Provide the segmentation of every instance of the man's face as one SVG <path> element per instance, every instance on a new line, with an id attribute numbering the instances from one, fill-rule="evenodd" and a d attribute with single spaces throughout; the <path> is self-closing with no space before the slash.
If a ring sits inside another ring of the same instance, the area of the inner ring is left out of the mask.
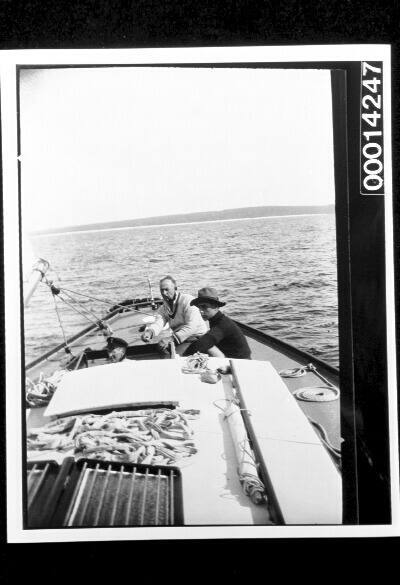
<path id="1" fill-rule="evenodd" d="M 176 287 L 172 281 L 168 280 L 165 280 L 160 282 L 160 292 L 164 300 L 169 301 L 173 300 L 175 295 L 176 289 Z"/>
<path id="2" fill-rule="evenodd" d="M 198 307 L 202 316 L 203 320 L 208 320 L 214 316 L 218 311 L 218 307 L 206 302 L 198 304 Z"/>

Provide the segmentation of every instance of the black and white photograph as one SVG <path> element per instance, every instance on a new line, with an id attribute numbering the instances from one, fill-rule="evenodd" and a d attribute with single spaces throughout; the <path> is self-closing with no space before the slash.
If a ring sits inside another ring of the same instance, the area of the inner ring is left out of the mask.
<path id="1" fill-rule="evenodd" d="M 1 64 L 7 376 L 7 452 L 20 454 L 7 462 L 9 539 L 13 542 L 94 540 L 190 537 L 289 536 L 301 527 L 305 535 L 344 534 L 372 526 L 396 534 L 399 518 L 393 276 L 391 198 L 390 110 L 390 50 L 387 46 L 362 45 L 351 47 L 281 47 L 134 51 L 83 51 L 80 56 L 63 51 L 4 58 Z"/>

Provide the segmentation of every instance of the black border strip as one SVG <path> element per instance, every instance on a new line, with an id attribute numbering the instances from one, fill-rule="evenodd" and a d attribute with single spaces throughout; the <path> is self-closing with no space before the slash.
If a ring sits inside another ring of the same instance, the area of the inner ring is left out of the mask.
<path id="1" fill-rule="evenodd" d="M 344 260 L 350 258 L 350 234 L 348 187 L 348 173 L 347 148 L 348 144 L 347 125 L 347 80 L 345 71 L 337 70 L 331 72 L 333 112 L 335 187 L 339 193 L 347 193 L 347 197 L 336 197 L 336 213 L 337 255 L 338 259 L 337 270 L 339 289 L 338 301 L 339 317 L 339 363 L 347 365 L 341 368 L 341 411 L 342 435 L 346 439 L 342 446 L 342 461 L 343 517 L 349 522 L 358 523 L 359 519 L 358 508 L 356 437 L 354 383 L 354 375 L 353 371 L 354 357 L 352 342 L 352 310 L 351 287 L 351 263 Z M 352 422 L 343 428 L 345 417 Z M 343 392 L 343 386 L 348 388 L 350 392 Z"/>

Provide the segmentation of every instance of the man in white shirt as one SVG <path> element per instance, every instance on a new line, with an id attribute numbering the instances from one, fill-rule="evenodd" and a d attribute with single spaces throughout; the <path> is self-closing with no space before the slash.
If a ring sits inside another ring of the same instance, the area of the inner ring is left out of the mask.
<path id="1" fill-rule="evenodd" d="M 180 354 L 194 341 L 207 332 L 208 328 L 197 307 L 190 304 L 194 298 L 191 294 L 182 293 L 177 290 L 176 280 L 172 276 L 168 275 L 160 280 L 160 292 L 163 298 L 164 302 L 159 310 L 154 323 L 148 326 L 142 335 L 142 341 L 148 342 L 161 334 L 166 324 L 168 324 L 170 329 L 169 335 L 161 337 L 158 342 L 158 347 L 162 353 L 166 355 L 171 338 L 175 345 L 177 353 Z"/>

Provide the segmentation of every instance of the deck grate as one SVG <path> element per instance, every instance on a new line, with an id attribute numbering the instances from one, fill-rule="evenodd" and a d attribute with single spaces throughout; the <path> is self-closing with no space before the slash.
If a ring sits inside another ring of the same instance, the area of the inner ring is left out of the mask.
<path id="1" fill-rule="evenodd" d="M 183 521 L 181 478 L 179 469 L 171 467 L 89 460 L 79 460 L 78 462 L 70 461 L 68 471 L 62 484 L 54 495 L 49 507 L 55 510 L 50 519 L 48 514 L 43 514 L 48 526 L 80 527 L 151 526 L 182 525 Z M 28 517 L 32 512 L 36 495 L 46 488 L 46 476 L 49 468 L 32 466 L 28 471 Z M 34 513 L 37 522 L 39 515 L 37 508 Z"/>

